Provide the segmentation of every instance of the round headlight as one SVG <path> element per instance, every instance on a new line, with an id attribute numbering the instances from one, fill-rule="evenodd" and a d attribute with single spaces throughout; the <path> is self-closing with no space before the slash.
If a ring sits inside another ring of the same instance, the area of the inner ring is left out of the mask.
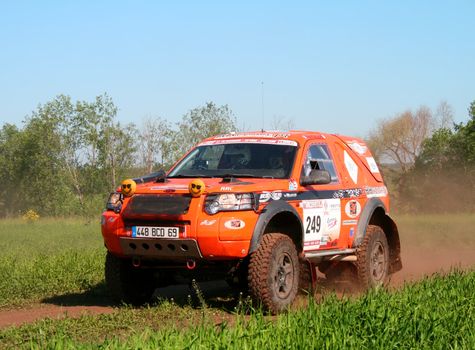
<path id="1" fill-rule="evenodd" d="M 209 205 L 205 206 L 205 209 L 207 213 L 211 215 L 216 214 L 219 210 L 220 206 L 218 201 L 212 201 Z"/>
<path id="2" fill-rule="evenodd" d="M 123 196 L 121 193 L 113 192 L 115 193 L 111 193 L 107 202 L 106 206 L 107 210 L 112 210 L 117 213 L 120 212 L 122 206 Z"/>

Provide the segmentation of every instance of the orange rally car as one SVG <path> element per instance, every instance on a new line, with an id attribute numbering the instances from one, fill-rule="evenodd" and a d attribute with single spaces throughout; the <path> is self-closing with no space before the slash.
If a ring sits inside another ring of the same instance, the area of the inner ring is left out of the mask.
<path id="1" fill-rule="evenodd" d="M 361 286 L 370 287 L 385 284 L 389 275 L 401 269 L 400 246 L 397 226 L 389 216 L 389 196 L 377 165 L 364 141 L 353 137 L 305 131 L 257 132 L 234 133 L 207 138 L 191 150 L 165 174 L 124 181 L 118 190 L 111 194 L 102 217 L 102 233 L 107 251 L 105 271 L 106 285 L 117 300 L 138 304 L 148 301 L 156 288 L 188 279 L 226 279 L 232 284 L 248 288 L 251 295 L 272 313 L 280 312 L 291 304 L 300 288 L 310 290 L 316 281 L 316 267 L 328 276 L 346 270 L 353 271 Z"/>

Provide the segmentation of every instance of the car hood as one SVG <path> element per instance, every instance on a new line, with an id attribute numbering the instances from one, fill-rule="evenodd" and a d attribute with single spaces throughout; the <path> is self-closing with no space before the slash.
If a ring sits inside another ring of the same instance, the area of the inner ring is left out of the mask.
<path id="1" fill-rule="evenodd" d="M 280 190 L 282 191 L 297 190 L 297 182 L 292 179 L 274 179 L 252 178 L 235 178 L 230 181 L 224 182 L 222 178 L 200 178 L 205 184 L 206 188 L 203 194 L 210 193 L 225 193 L 234 192 L 238 193 L 255 192 L 275 191 Z M 141 184 L 137 184 L 136 194 L 168 193 L 169 194 L 176 193 L 178 194 L 189 193 L 188 188 L 189 184 L 196 178 L 177 179 L 176 178 L 166 179 L 166 182 L 154 182 Z"/>

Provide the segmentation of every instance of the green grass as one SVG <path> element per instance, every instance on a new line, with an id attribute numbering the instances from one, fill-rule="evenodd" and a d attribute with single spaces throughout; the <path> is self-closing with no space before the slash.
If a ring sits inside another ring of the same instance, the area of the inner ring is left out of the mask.
<path id="1" fill-rule="evenodd" d="M 333 295 L 326 296 L 320 303 L 310 301 L 308 307 L 274 318 L 268 318 L 256 310 L 250 316 L 239 314 L 230 325 L 214 314 L 212 309 L 206 309 L 199 313 L 187 307 L 180 307 L 165 303 L 152 308 L 134 309 L 125 308 L 115 314 L 95 316 L 84 316 L 77 319 L 45 320 L 17 328 L 11 328 L 0 332 L 0 347 L 51 349 L 101 348 L 106 349 L 128 349 L 132 348 L 149 349 L 167 348 L 176 349 L 221 349 L 226 348 L 247 349 L 272 348 L 379 349 L 417 348 L 424 349 L 475 349 L 475 271 L 463 273 L 455 271 L 446 276 L 434 276 L 415 284 L 407 285 L 397 292 L 374 291 L 357 298 L 338 298 Z"/>
<path id="2" fill-rule="evenodd" d="M 105 251 L 100 232 L 100 225 L 88 223 L 83 219 L 43 219 L 33 223 L 27 223 L 20 219 L 0 221 L 0 277 L 0 307 L 20 306 L 47 298 L 70 293 L 76 293 L 90 290 L 102 282 Z"/>

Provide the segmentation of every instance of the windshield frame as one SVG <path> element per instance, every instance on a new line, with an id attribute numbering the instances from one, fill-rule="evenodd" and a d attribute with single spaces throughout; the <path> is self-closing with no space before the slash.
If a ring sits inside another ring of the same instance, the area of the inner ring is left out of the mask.
<path id="1" fill-rule="evenodd" d="M 297 158 L 299 146 L 297 142 L 288 142 L 283 143 L 275 142 L 260 142 L 254 139 L 247 142 L 242 142 L 242 140 L 236 140 L 225 142 L 217 142 L 215 143 L 205 142 L 198 145 L 192 149 L 169 170 L 166 178 L 222 178 L 226 177 L 243 178 L 282 179 L 287 179 L 291 178 Z M 245 145 L 260 146 L 288 147 L 287 149 L 291 151 L 290 156 L 291 158 L 287 165 L 288 169 L 282 164 L 282 169 L 269 167 L 265 168 L 256 169 L 244 167 L 242 168 L 229 168 L 217 169 L 198 169 L 194 172 L 187 174 L 180 173 L 184 164 L 189 162 L 192 157 L 195 157 L 200 150 L 208 147 L 223 146 L 225 147 L 229 145 L 237 145 L 241 146 Z M 284 175 L 276 176 L 270 172 L 280 170 L 284 171 Z M 269 171 L 269 174 L 264 173 Z"/>

